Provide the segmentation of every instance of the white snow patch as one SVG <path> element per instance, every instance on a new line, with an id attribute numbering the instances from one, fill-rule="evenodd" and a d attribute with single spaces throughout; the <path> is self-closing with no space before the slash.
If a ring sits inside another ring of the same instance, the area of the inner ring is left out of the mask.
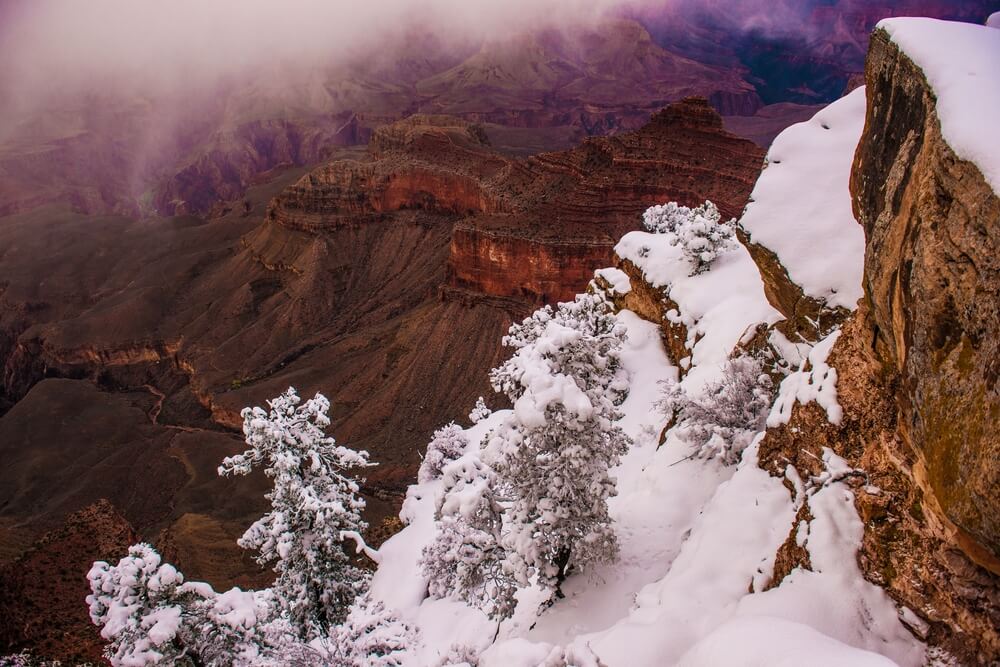
<path id="1" fill-rule="evenodd" d="M 863 229 L 854 218 L 849 188 L 849 180 L 854 156 L 865 122 L 865 93 L 862 87 L 817 113 L 811 120 L 791 126 L 778 135 L 768 152 L 767 165 L 759 178 L 739 224 L 753 242 L 775 253 L 792 281 L 801 287 L 807 296 L 825 301 L 828 306 L 854 309 L 861 296 L 865 242 Z"/>
<path id="2" fill-rule="evenodd" d="M 742 665 L 756 667 L 799 667 L 806 665 L 813 667 L 893 667 L 895 662 L 878 654 L 854 648 L 832 639 L 805 624 L 774 617 L 757 616 L 753 617 L 737 617 L 723 624 L 692 648 L 678 664 L 683 667 L 730 667 Z"/>
<path id="3" fill-rule="evenodd" d="M 838 329 L 814 346 L 799 369 L 783 380 L 780 386 L 778 396 L 767 419 L 768 429 L 788 423 L 791 417 L 792 410 L 796 402 L 804 404 L 814 400 L 826 410 L 828 420 L 833 424 L 840 424 L 843 411 L 837 400 L 837 369 L 830 366 L 826 361 L 828 355 L 840 334 Z"/>
<path id="4" fill-rule="evenodd" d="M 893 41 L 923 72 L 937 99 L 937 111 L 943 137 L 958 156 L 977 165 L 994 192 L 1000 192 L 1000 122 L 996 119 L 1000 105 L 1000 32 L 986 26 L 924 18 L 905 17 L 881 20 L 876 27 L 885 30 Z"/>
<path id="5" fill-rule="evenodd" d="M 759 323 L 771 324 L 783 318 L 767 301 L 757 267 L 744 246 L 738 244 L 719 255 L 704 274 L 689 275 L 691 268 L 681 245 L 672 245 L 670 235 L 644 232 L 630 232 L 623 237 L 614 250 L 618 256 L 635 264 L 652 286 L 667 289 L 668 295 L 680 308 L 667 313 L 667 318 L 685 325 L 688 332 L 687 348 L 691 350 L 690 369 L 683 381 L 685 388 L 696 391 L 716 377 L 737 343 Z"/>
<path id="6" fill-rule="evenodd" d="M 627 274 L 623 271 L 614 267 L 609 267 L 595 271 L 595 278 L 601 278 L 609 284 L 613 293 L 620 295 L 628 294 L 631 290 L 631 283 Z"/>

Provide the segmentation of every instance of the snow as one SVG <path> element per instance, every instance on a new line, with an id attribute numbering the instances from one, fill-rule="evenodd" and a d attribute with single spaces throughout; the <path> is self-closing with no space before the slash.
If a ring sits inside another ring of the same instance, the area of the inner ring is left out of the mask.
<path id="1" fill-rule="evenodd" d="M 601 278 L 609 284 L 612 293 L 619 295 L 623 295 L 628 294 L 631 290 L 631 283 L 627 274 L 623 271 L 614 267 L 609 267 L 595 271 L 595 278 Z"/>
<path id="2" fill-rule="evenodd" d="M 986 27 L 996 28 L 1000 28 L 1000 12 L 995 12 L 988 17 L 985 23 Z"/>
<path id="3" fill-rule="evenodd" d="M 804 404 L 815 401 L 826 410 L 828 420 L 834 424 L 839 424 L 842 418 L 842 409 L 837 400 L 837 370 L 827 364 L 827 357 L 840 335 L 841 330 L 837 329 L 814 346 L 798 370 L 784 379 L 779 388 L 778 396 L 767 419 L 767 427 L 772 428 L 788 423 L 795 403 Z"/>
<path id="4" fill-rule="evenodd" d="M 667 316 L 685 325 L 688 332 L 687 348 L 693 353 L 686 365 L 690 368 L 683 380 L 686 389 L 696 390 L 715 377 L 736 345 L 760 323 L 771 324 L 781 319 L 781 314 L 767 301 L 757 268 L 745 247 L 737 243 L 715 259 L 709 271 L 692 275 L 682 246 L 672 243 L 671 235 L 642 232 L 630 232 L 624 236 L 614 249 L 618 256 L 635 264 L 652 286 L 666 289 L 669 297 L 679 306 L 679 312 L 673 311 Z"/>
<path id="5" fill-rule="evenodd" d="M 943 137 L 959 157 L 975 163 L 995 192 L 1000 192 L 1000 124 L 997 120 L 997 111 L 1000 107 L 1000 77 L 997 73 L 1000 62 L 1000 33 L 990 27 L 924 18 L 906 18 L 883 19 L 876 26 L 885 30 L 893 41 L 923 72 L 937 99 L 937 112 Z M 989 20 L 994 28 L 997 20 L 994 14 Z"/>
<path id="6" fill-rule="evenodd" d="M 774 617 L 757 616 L 753 617 L 738 617 L 723 624 L 692 648 L 678 664 L 683 667 L 729 667 L 736 664 L 752 667 L 799 667 L 804 664 L 813 667 L 893 667 L 894 662 L 878 654 L 854 648 L 833 640 L 805 624 Z"/>
<path id="7" fill-rule="evenodd" d="M 792 281 L 801 287 L 806 295 L 825 302 L 829 306 L 853 310 L 861 297 L 865 240 L 863 230 L 853 216 L 849 181 L 854 155 L 865 122 L 865 93 L 863 86 L 817 113 L 811 120 L 791 126 L 778 135 L 768 152 L 766 167 L 759 178 L 740 222 L 751 241 L 775 253 Z"/>

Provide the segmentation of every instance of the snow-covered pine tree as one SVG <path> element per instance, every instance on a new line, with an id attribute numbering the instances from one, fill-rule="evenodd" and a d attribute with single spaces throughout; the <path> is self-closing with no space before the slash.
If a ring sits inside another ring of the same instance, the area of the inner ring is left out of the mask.
<path id="1" fill-rule="evenodd" d="M 359 480 L 352 476 L 350 470 L 370 465 L 367 452 L 340 446 L 323 431 L 329 424 L 329 401 L 320 394 L 302 404 L 293 387 L 268 403 L 269 411 L 259 407 L 243 409 L 244 431 L 249 447 L 244 453 L 225 459 L 219 469 L 219 475 L 247 474 L 255 467 L 262 466 L 268 476 L 273 478 L 273 488 L 267 495 L 273 509 L 248 529 L 238 543 L 245 548 L 259 550 L 258 562 L 272 564 L 277 576 L 273 588 L 274 596 L 301 638 L 308 639 L 325 636 L 345 617 L 352 602 L 365 588 L 368 574 L 351 564 L 342 544 L 342 531 L 363 531 L 366 526 L 360 515 L 366 503 L 359 495 Z"/>
<path id="2" fill-rule="evenodd" d="M 511 501 L 505 513 L 504 545 L 508 553 L 508 566 L 522 586 L 537 572 L 539 582 L 561 594 L 560 587 L 569 567 L 616 559 L 618 546 L 608 513 L 607 499 L 616 494 L 615 483 L 609 472 L 627 449 L 630 440 L 615 422 L 621 415 L 617 406 L 625 399 L 628 383 L 619 357 L 625 334 L 605 297 L 594 293 L 579 295 L 574 301 L 540 309 L 521 323 L 513 325 L 503 342 L 516 350 L 511 359 L 490 373 L 495 390 L 505 393 L 514 405 L 513 414 L 490 435 L 486 453 L 504 491 L 510 493 Z"/>
<path id="3" fill-rule="evenodd" d="M 197 665 L 201 662 L 196 650 L 192 619 L 200 597 L 196 592 L 182 590 L 183 577 L 173 566 L 163 563 L 159 554 L 148 544 L 141 543 L 131 546 L 128 554 L 115 565 L 102 561 L 95 562 L 88 575 L 92 593 L 86 598 L 92 622 L 101 627 L 101 636 L 108 641 L 104 656 L 114 665 L 140 665 L 164 662 L 179 665 Z"/>
<path id="4" fill-rule="evenodd" d="M 412 651 L 418 642 L 418 630 L 404 621 L 393 611 L 386 609 L 383 604 L 372 599 L 366 594 L 357 598 L 342 624 L 333 629 L 330 638 L 332 664 L 338 667 L 400 667 L 407 663 L 407 656 L 412 660 Z"/>
<path id="5" fill-rule="evenodd" d="M 515 604 L 516 583 L 509 572 L 505 551 L 501 545 L 502 509 L 495 495 L 495 475 L 479 458 L 477 453 L 469 453 L 446 465 L 442 472 L 444 490 L 437 503 L 436 515 L 438 532 L 435 538 L 423 551 L 420 565 L 427 581 L 429 593 L 433 598 L 457 597 L 478 608 L 495 618 L 506 618 L 512 614 Z"/>
<path id="6" fill-rule="evenodd" d="M 435 431 L 429 444 L 418 473 L 418 483 L 424 483 L 440 477 L 444 465 L 462 456 L 469 442 L 462 429 L 452 422 L 447 425 Z"/>
<path id="7" fill-rule="evenodd" d="M 692 209 L 673 202 L 648 208 L 643 215 L 643 224 L 649 232 L 670 235 L 672 245 L 681 245 L 685 255 L 693 264 L 692 275 L 704 273 L 720 255 L 736 247 L 735 230 L 735 220 L 721 221 L 721 215 L 716 206 L 709 200 L 702 205 Z"/>
<path id="8" fill-rule="evenodd" d="M 475 405 L 469 416 L 470 421 L 475 424 L 487 418 L 492 414 L 492 411 L 486 404 L 484 399 L 481 395 L 477 400 Z"/>

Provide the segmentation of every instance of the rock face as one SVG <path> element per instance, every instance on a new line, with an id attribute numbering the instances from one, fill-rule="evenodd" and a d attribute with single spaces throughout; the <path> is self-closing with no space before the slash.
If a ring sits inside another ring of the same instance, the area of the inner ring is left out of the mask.
<path id="1" fill-rule="evenodd" d="M 449 286 L 501 297 L 520 297 L 538 305 L 569 299 L 585 285 L 595 270 L 613 262 L 613 246 L 624 232 L 637 228 L 643 210 L 653 204 L 673 200 L 693 207 L 711 198 L 725 215 L 737 216 L 746 201 L 763 156 L 758 146 L 723 131 L 720 116 L 701 98 L 688 98 L 656 114 L 646 126 L 635 132 L 586 140 L 580 148 L 560 153 L 547 153 L 512 163 L 489 184 L 503 204 L 499 213 L 469 217 L 454 228 L 449 263 Z"/>
<path id="2" fill-rule="evenodd" d="M 896 602 L 923 620 L 907 623 L 918 636 L 966 664 L 996 664 L 1000 657 L 1000 550 L 997 519 L 1000 508 L 1000 440 L 996 435 L 1000 410 L 997 394 L 1000 273 L 998 263 L 1000 201 L 974 164 L 958 159 L 941 135 L 935 97 L 920 70 L 879 30 L 873 36 L 866 73 L 867 122 L 855 155 L 851 184 L 855 216 L 865 229 L 864 299 L 846 322 L 828 361 L 838 372 L 837 391 L 844 419 L 834 427 L 816 405 L 797 406 L 788 425 L 768 432 L 760 447 L 761 464 L 780 477 L 791 462 L 803 477 L 816 473 L 821 447 L 829 447 L 866 475 L 855 484 L 855 503 L 866 528 L 858 561 L 868 579 L 886 589 Z"/>
<path id="3" fill-rule="evenodd" d="M 337 161 L 313 171 L 272 201 L 267 219 L 284 227 L 311 232 L 409 215 L 456 224 L 451 239 L 448 266 L 448 295 L 471 293 L 535 305 L 569 299 L 586 285 L 595 270 L 612 262 L 612 246 L 623 233 L 636 227 L 645 207 L 672 199 L 693 206 L 711 198 L 727 216 L 739 215 L 758 172 L 763 151 L 750 142 L 724 132 L 719 115 L 702 98 L 689 98 L 658 113 L 643 129 L 614 136 L 587 139 L 579 149 L 515 160 L 493 152 L 483 127 L 447 117 L 417 116 L 375 131 L 368 161 Z"/>
<path id="4" fill-rule="evenodd" d="M 997 385 L 1000 374 L 1000 242 L 1000 199 L 973 164 L 959 159 L 942 138 L 933 95 L 919 69 L 878 30 L 873 37 L 867 77 L 872 90 L 868 100 L 868 126 L 886 129 L 865 134 L 857 152 L 852 189 L 857 217 L 864 226 L 868 242 L 865 277 L 876 354 L 890 372 L 898 374 L 902 395 L 900 405 L 900 434 L 922 459 L 929 488 L 949 519 L 970 539 L 1000 558 L 1000 396 Z"/>

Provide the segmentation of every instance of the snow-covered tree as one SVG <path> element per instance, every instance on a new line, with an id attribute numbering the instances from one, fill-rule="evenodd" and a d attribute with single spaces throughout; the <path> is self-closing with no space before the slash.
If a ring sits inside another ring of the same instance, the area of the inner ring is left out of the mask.
<path id="1" fill-rule="evenodd" d="M 717 207 L 710 201 L 706 201 L 703 205 L 693 208 L 681 206 L 674 202 L 651 207 L 643 213 L 643 224 L 649 232 L 670 235 L 672 245 L 681 245 L 685 255 L 693 264 L 692 274 L 704 273 L 720 255 L 736 247 L 737 243 L 735 236 L 735 220 L 723 221 Z"/>
<path id="2" fill-rule="evenodd" d="M 359 496 L 359 480 L 352 476 L 351 470 L 369 465 L 368 453 L 337 445 L 323 430 L 329 426 L 329 401 L 320 394 L 303 403 L 292 387 L 268 403 L 269 411 L 258 407 L 243 409 L 244 433 L 249 447 L 244 453 L 225 459 L 219 469 L 220 475 L 247 474 L 255 467 L 262 467 L 273 480 L 273 488 L 267 495 L 272 509 L 248 529 L 238 543 L 245 548 L 259 550 L 258 562 L 272 563 L 277 576 L 273 589 L 274 597 L 301 638 L 308 639 L 327 635 L 331 628 L 343 620 L 354 598 L 365 590 L 367 573 L 352 565 L 342 545 L 344 532 L 360 533 L 367 526 L 360 516 L 366 502 Z"/>
<path id="3" fill-rule="evenodd" d="M 513 611 L 517 585 L 510 573 L 505 551 L 501 545 L 502 508 L 495 494 L 495 475 L 473 452 L 446 465 L 442 472 L 444 490 L 438 501 L 436 513 L 438 531 L 435 538 L 423 551 L 421 565 L 424 576 L 428 581 L 428 592 L 434 598 L 457 597 L 497 618 L 507 618 Z"/>
<path id="4" fill-rule="evenodd" d="M 87 598 L 92 623 L 101 627 L 101 636 L 109 642 L 104 654 L 113 665 L 133 665 L 156 664 L 165 661 L 171 664 L 198 664 L 199 657 L 194 653 L 192 620 L 193 610 L 201 598 L 196 592 L 183 590 L 183 576 L 171 565 L 162 563 L 160 555 L 149 545 L 141 543 L 131 546 L 128 554 L 115 565 L 102 561 L 95 562 L 88 575 L 92 593 Z"/>
<path id="5" fill-rule="evenodd" d="M 751 356 L 741 355 L 728 360 L 719 379 L 707 384 L 698 395 L 690 396 L 675 382 L 662 383 L 661 397 L 657 404 L 659 410 L 675 421 L 679 432 L 684 439 L 698 447 L 697 456 L 704 458 L 717 458 L 726 463 L 735 463 L 754 435 L 763 428 L 767 413 L 773 399 L 773 384 L 759 360 Z"/>
<path id="6" fill-rule="evenodd" d="M 211 664 L 240 666 L 285 664 L 285 657 L 291 653 L 305 651 L 287 622 L 275 616 L 276 606 L 270 591 L 243 591 L 237 588 L 217 594 L 208 584 L 187 581 L 171 564 L 163 563 L 160 556 L 149 544 L 132 545 L 127 555 L 114 566 L 102 561 L 95 562 L 88 575 L 92 592 L 87 598 L 92 621 L 101 627 L 101 634 L 109 643 L 104 654 L 113 665 L 131 666 L 148 664 L 201 665 Z"/>
<path id="7" fill-rule="evenodd" d="M 329 658 L 336 667 L 399 667 L 406 664 L 408 656 L 412 661 L 412 652 L 418 642 L 418 631 L 399 617 L 395 612 L 385 608 L 383 604 L 372 599 L 366 594 L 357 598 L 342 624 L 333 629 L 328 643 L 331 648 Z"/>
<path id="8" fill-rule="evenodd" d="M 461 457 L 470 442 L 461 428 L 452 422 L 434 432 L 432 439 L 428 445 L 427 450 L 418 473 L 418 482 L 424 483 L 440 477 L 444 465 Z"/>
<path id="9" fill-rule="evenodd" d="M 569 567 L 615 559 L 618 547 L 607 508 L 607 499 L 616 494 L 615 483 L 609 472 L 629 446 L 629 439 L 615 421 L 622 416 L 617 406 L 625 399 L 628 383 L 619 356 L 625 334 L 606 299 L 598 294 L 584 294 L 555 308 L 545 307 L 512 328 L 503 343 L 516 350 L 511 359 L 490 373 L 494 389 L 507 395 L 515 407 L 510 417 L 490 434 L 486 453 L 504 491 L 511 496 L 505 515 L 504 545 L 508 553 L 508 566 L 522 586 L 536 573 L 540 584 L 554 588 L 557 594 Z"/>
<path id="10" fill-rule="evenodd" d="M 475 405 L 469 416 L 470 421 L 475 424 L 487 418 L 492 414 L 492 411 L 485 403 L 484 397 L 480 396 L 477 400 Z"/>

